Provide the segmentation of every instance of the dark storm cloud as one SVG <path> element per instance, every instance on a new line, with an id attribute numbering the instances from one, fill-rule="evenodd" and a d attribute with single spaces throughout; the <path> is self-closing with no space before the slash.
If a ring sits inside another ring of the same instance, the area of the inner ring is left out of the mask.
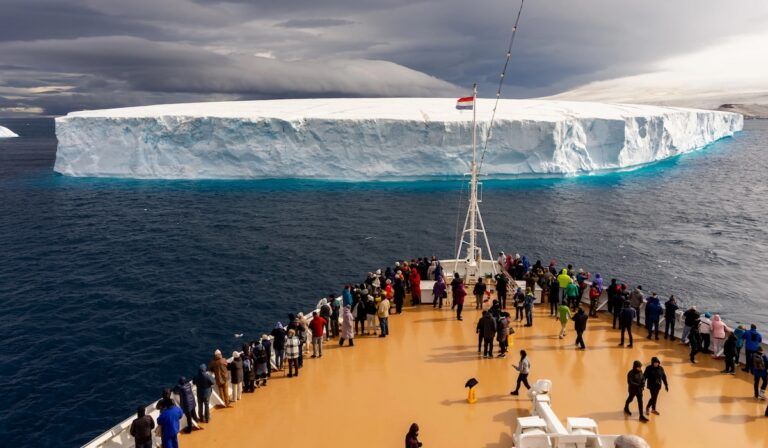
<path id="1" fill-rule="evenodd" d="M 357 96 L 454 94 L 454 84 L 465 88 L 477 80 L 485 96 L 494 93 L 510 27 L 519 3 L 514 0 L 485 0 L 469 3 L 464 0 L 284 0 L 280 1 L 246 0 L 4 0 L 0 17 L 0 92 L 13 107 L 38 106 L 53 114 L 84 107 L 112 107 L 162 101 L 343 95 Z M 727 4 L 713 0 L 623 2 L 612 0 L 526 1 L 505 94 L 516 96 L 547 95 L 587 82 L 646 71 L 656 60 L 706 47 L 729 36 L 763 30 L 768 22 L 768 6 L 764 1 L 750 0 Z"/>

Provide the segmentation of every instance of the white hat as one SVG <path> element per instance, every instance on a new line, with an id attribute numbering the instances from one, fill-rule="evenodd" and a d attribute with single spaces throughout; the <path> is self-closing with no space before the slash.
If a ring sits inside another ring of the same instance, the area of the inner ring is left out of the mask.
<path id="1" fill-rule="evenodd" d="M 232 356 L 234 358 L 235 358 L 239 357 L 240 353 L 237 351 L 233 351 Z"/>
<path id="2" fill-rule="evenodd" d="M 214 355 L 218 355 L 221 356 L 221 351 L 218 349 L 216 349 L 214 353 Z"/>

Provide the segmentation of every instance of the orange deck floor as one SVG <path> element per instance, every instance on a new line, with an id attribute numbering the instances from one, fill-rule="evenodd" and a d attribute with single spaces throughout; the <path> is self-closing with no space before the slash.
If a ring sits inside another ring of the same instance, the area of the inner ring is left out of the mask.
<path id="1" fill-rule="evenodd" d="M 526 394 L 509 396 L 517 375 L 511 364 L 518 362 L 518 350 L 527 349 L 532 364 L 531 383 L 542 377 L 553 380 L 552 407 L 563 422 L 569 416 L 594 418 L 602 434 L 639 434 L 654 447 L 768 447 L 768 418 L 762 417 L 767 403 L 752 398 L 752 376 L 737 370 L 737 377 L 721 374 L 723 362 L 701 354 L 695 367 L 687 361 L 687 349 L 676 342 L 646 340 L 644 330 L 636 329 L 635 349 L 617 347 L 619 336 L 606 317 L 590 319 L 585 339 L 589 349 L 583 352 L 573 348 L 575 334 L 570 323 L 565 340 L 556 338 L 560 327 L 540 304 L 535 313 L 534 328 L 525 328 L 514 322 L 517 333 L 507 359 L 483 359 L 478 356 L 475 324 L 479 315 L 470 304 L 461 323 L 449 309 L 435 310 L 429 305 L 406 309 L 402 315 L 391 317 L 389 338 L 356 337 L 354 347 L 338 347 L 338 341 L 327 345 L 322 359 L 306 359 L 300 377 L 291 379 L 276 371 L 266 388 L 244 396 L 233 408 L 214 411 L 205 429 L 180 438 L 182 447 L 401 447 L 410 423 L 418 422 L 424 447 L 511 447 L 516 417 L 530 415 L 531 403 Z M 669 378 L 670 393 L 662 391 L 659 401 L 660 416 L 651 416 L 651 423 L 639 423 L 634 402 L 632 418 L 621 413 L 626 395 L 626 373 L 635 359 L 647 364 L 652 356 L 660 356 Z M 479 380 L 477 404 L 467 405 L 464 382 L 473 376 Z"/>

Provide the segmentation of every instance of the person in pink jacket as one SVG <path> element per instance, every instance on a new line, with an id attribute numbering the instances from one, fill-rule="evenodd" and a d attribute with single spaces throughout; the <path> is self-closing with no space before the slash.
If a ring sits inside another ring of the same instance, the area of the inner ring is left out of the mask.
<path id="1" fill-rule="evenodd" d="M 717 313 L 712 318 L 711 324 L 711 328 L 713 341 L 713 357 L 718 358 L 723 356 L 723 351 L 726 334 L 727 327 L 726 326 Z"/>

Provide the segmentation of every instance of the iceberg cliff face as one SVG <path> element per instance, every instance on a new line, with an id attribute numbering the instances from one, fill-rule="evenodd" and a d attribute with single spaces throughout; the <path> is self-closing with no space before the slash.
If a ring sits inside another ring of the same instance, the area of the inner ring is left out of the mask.
<path id="1" fill-rule="evenodd" d="M 19 136 L 9 129 L 2 126 L 0 126 L 0 138 L 6 138 L 17 137 Z"/>
<path id="2" fill-rule="evenodd" d="M 454 99 L 385 98 L 381 99 L 326 99 L 255 101 L 165 105 L 72 113 L 56 119 L 56 131 L 59 142 L 54 170 L 64 175 L 169 179 L 228 178 L 290 178 L 381 179 L 464 174 L 471 158 L 471 111 L 456 111 Z M 574 174 L 639 166 L 700 148 L 742 129 L 743 119 L 740 114 L 680 108 L 536 100 L 502 100 L 482 170 L 490 176 Z M 491 100 L 478 100 L 479 140 L 482 144 L 493 104 Z"/>

